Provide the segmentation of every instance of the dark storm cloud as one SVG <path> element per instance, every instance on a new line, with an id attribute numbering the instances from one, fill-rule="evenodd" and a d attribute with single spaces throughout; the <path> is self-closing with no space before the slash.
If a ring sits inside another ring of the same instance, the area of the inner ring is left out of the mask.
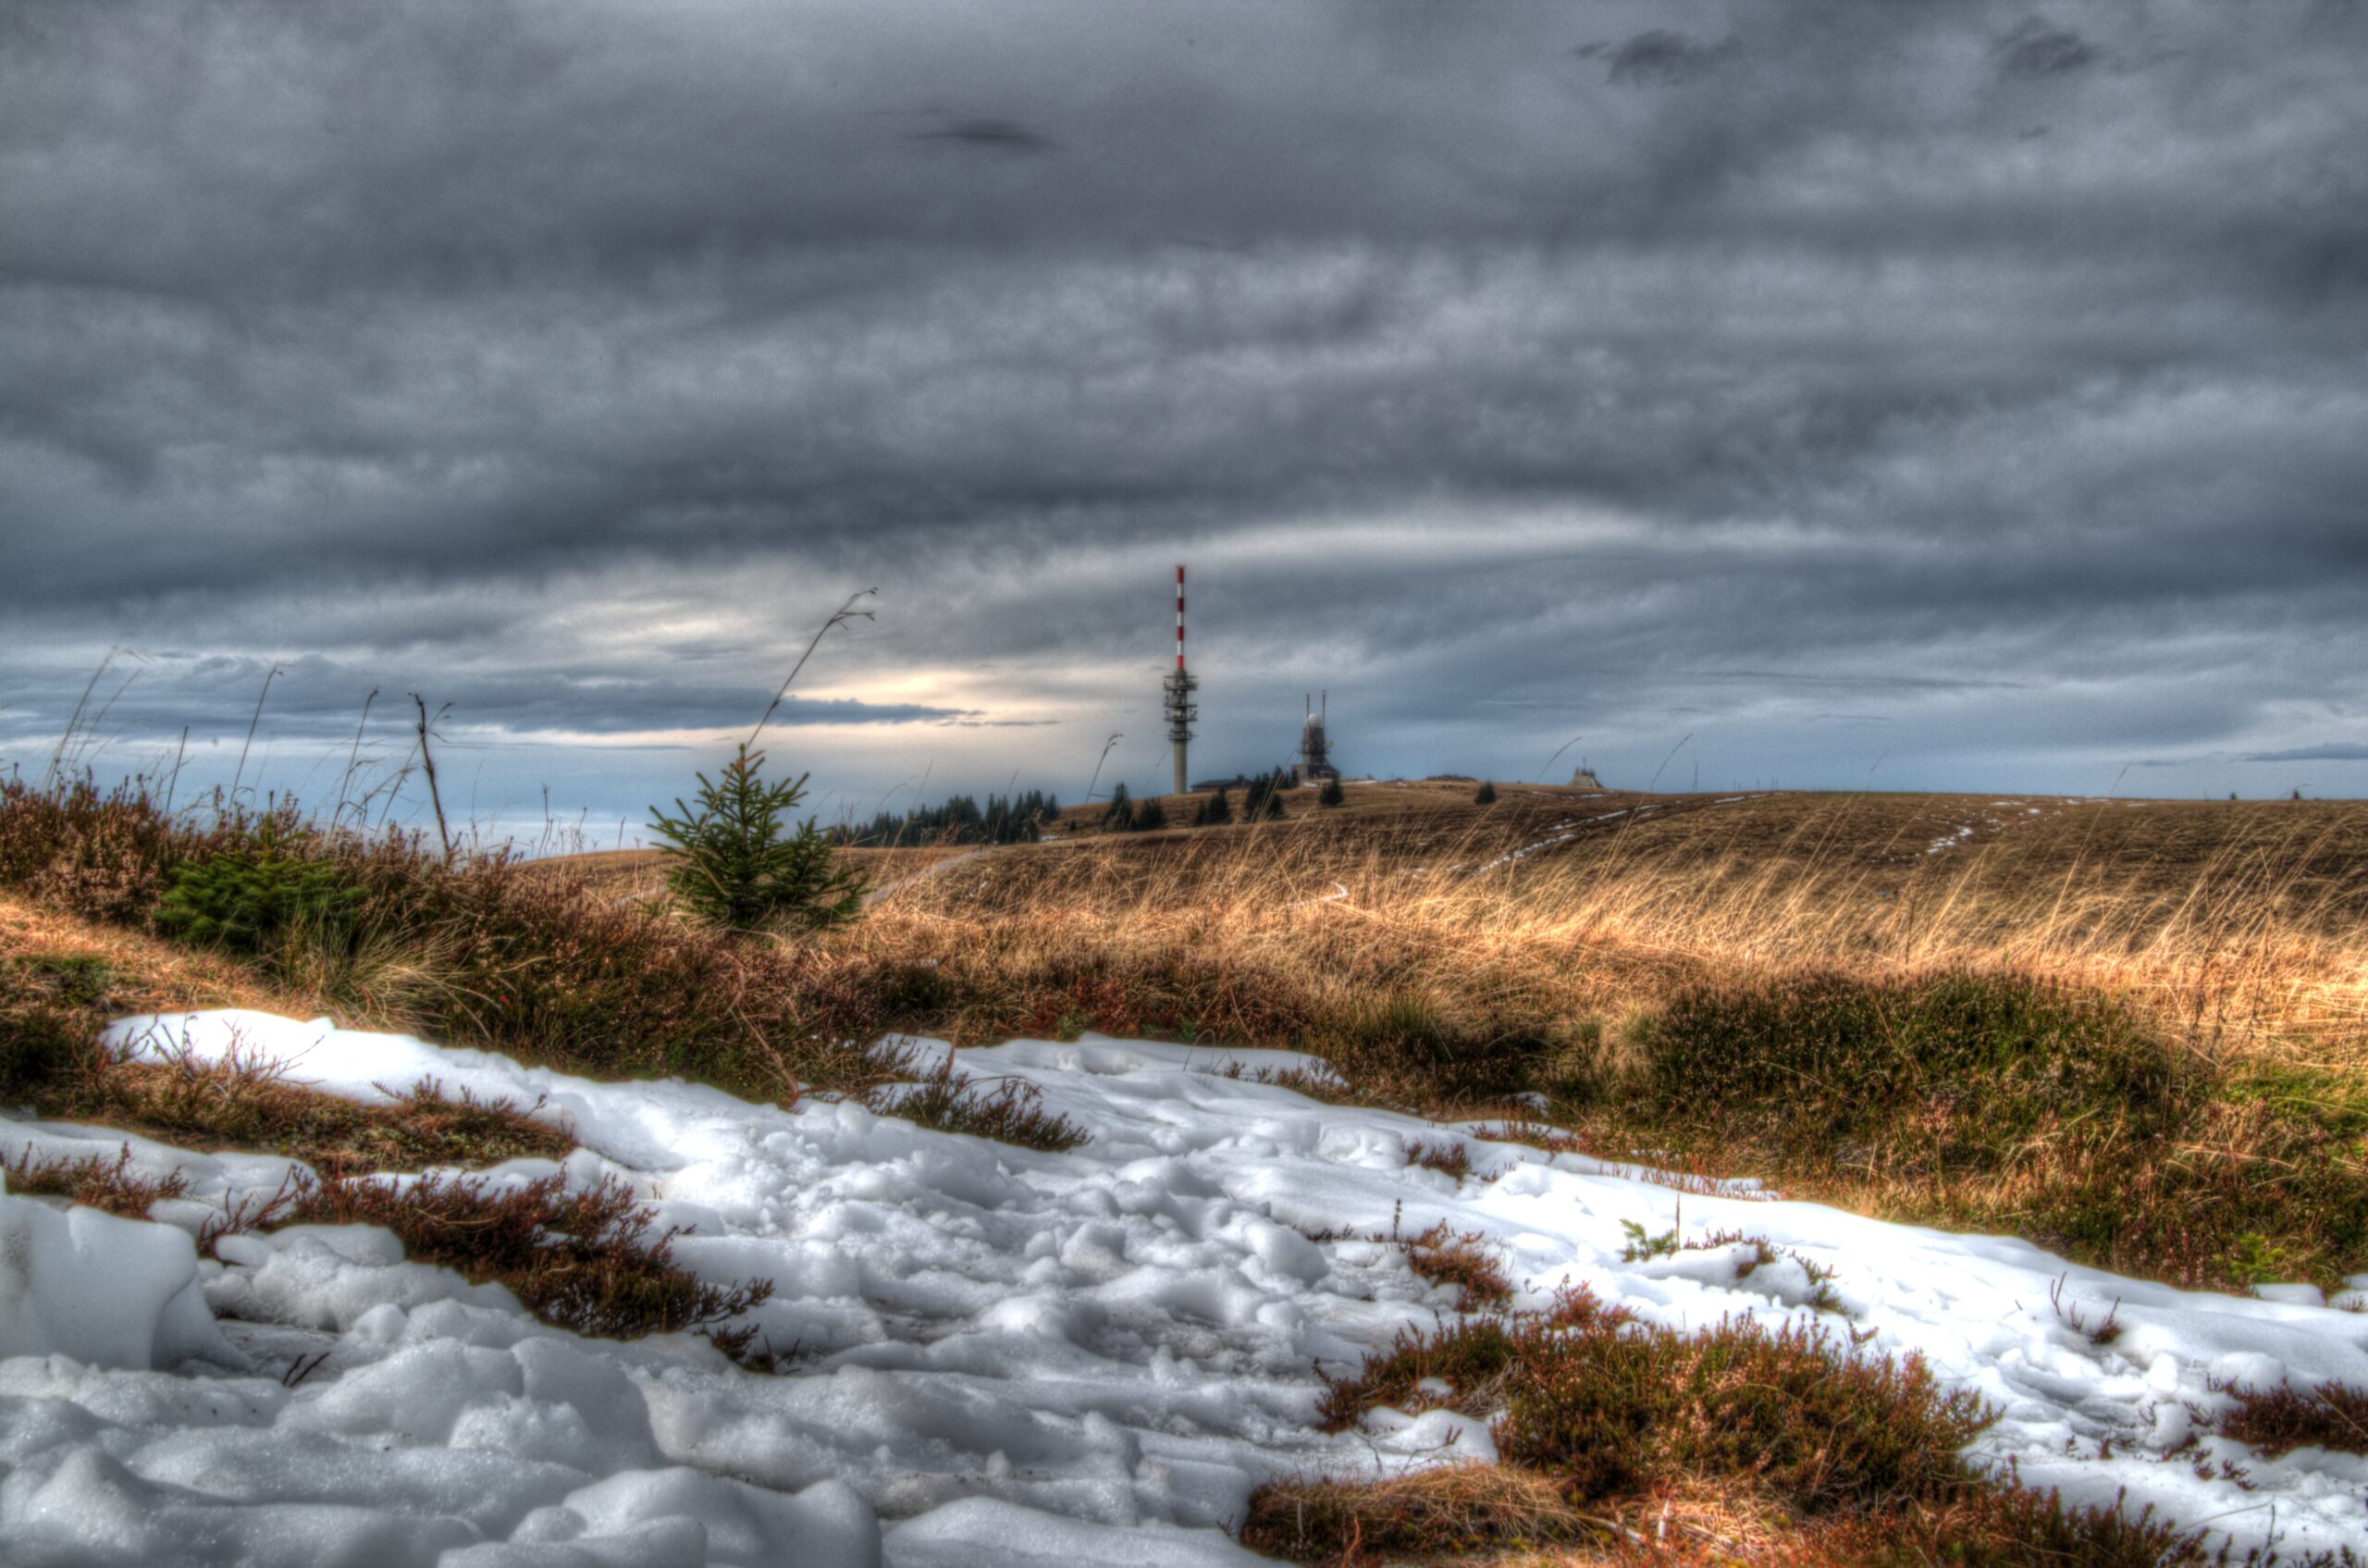
<path id="1" fill-rule="evenodd" d="M 2073 31 L 2054 27 L 2037 16 L 2027 18 L 1992 43 L 1990 51 L 2000 75 L 2011 78 L 2036 79 L 2066 75 L 2093 65 L 2099 56 L 2096 48 Z"/>
<path id="2" fill-rule="evenodd" d="M 1168 564 L 1200 566 L 1212 746 L 1317 684 L 1368 685 L 1350 710 L 1443 747 L 1522 749 L 1472 717 L 1569 700 L 1657 759 L 1668 716 L 1694 710 L 1769 747 L 1842 703 L 1934 752 L 1985 735 L 2030 758 L 2128 745 L 2276 756 L 2357 732 L 2368 534 L 2368 175 L 2355 82 L 2368 12 L 2323 4 L 1896 5 L 1178 6 L 527 6 L 502 0 L 20 4 L 0 12 L 1 728 L 57 722 L 106 644 L 180 648 L 229 664 L 158 661 L 117 718 L 239 729 L 271 658 L 318 659 L 266 711 L 331 737 L 371 685 L 426 691 L 495 731 L 640 735 L 738 723 L 845 590 L 880 582 L 883 619 L 823 659 L 839 714 L 904 733 L 1109 727 L 1092 707 L 1146 706 Z"/>
<path id="3" fill-rule="evenodd" d="M 1654 29 L 1634 35 L 1617 44 L 1595 43 L 1581 46 L 1573 53 L 1583 58 L 1602 58 L 1606 65 L 1605 80 L 1615 86 L 1676 87 L 1694 82 L 1715 71 L 1733 56 L 1737 47 L 1732 38 L 1713 43 L 1697 41 L 1681 32 Z"/>
<path id="4" fill-rule="evenodd" d="M 910 133 L 910 141 L 954 143 L 997 153 L 1016 154 L 1032 154 L 1052 152 L 1057 145 L 1053 140 L 1016 121 L 998 118 L 975 118 L 952 121 L 935 129 Z"/>

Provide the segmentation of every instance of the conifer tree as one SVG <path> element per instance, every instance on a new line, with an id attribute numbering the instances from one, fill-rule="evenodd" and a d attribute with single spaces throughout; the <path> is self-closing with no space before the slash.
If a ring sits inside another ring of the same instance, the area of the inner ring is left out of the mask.
<path id="1" fill-rule="evenodd" d="M 1479 786 L 1474 798 L 1476 804 L 1486 805 L 1494 803 L 1498 797 L 1492 783 L 1484 781 Z"/>
<path id="2" fill-rule="evenodd" d="M 1221 786 L 1210 796 L 1203 797 L 1194 815 L 1193 821 L 1196 826 L 1220 825 L 1230 822 L 1234 818 L 1227 792 Z"/>
<path id="3" fill-rule="evenodd" d="M 1106 831 L 1120 832 L 1130 831 L 1133 825 L 1133 806 L 1126 784 L 1122 782 L 1115 785 L 1104 815 L 1103 825 Z"/>
<path id="4" fill-rule="evenodd" d="M 782 784 L 767 784 L 760 775 L 766 754 L 743 744 L 716 782 L 700 773 L 697 812 L 678 797 L 672 818 L 653 806 L 650 828 L 665 844 L 667 887 L 692 912 L 734 932 L 754 932 L 781 924 L 808 932 L 845 923 L 859 915 L 866 881 L 861 873 L 832 867 L 832 837 L 820 832 L 811 817 L 791 833 L 783 819 L 804 796 L 808 774 Z"/>
<path id="5" fill-rule="evenodd" d="M 1319 808 L 1338 808 L 1345 803 L 1345 794 L 1339 779 L 1336 776 L 1327 777 L 1316 798 Z"/>
<path id="6" fill-rule="evenodd" d="M 1131 825 L 1134 832 L 1144 832 L 1166 828 L 1168 824 L 1168 819 L 1160 800 L 1154 796 L 1147 796 L 1140 799 L 1136 804 Z"/>

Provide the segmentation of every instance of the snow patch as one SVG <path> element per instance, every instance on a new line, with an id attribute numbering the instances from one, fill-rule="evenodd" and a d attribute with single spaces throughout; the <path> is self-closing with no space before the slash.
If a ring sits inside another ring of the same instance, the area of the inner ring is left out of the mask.
<path id="1" fill-rule="evenodd" d="M 168 1228 L 5 1198 L 7 1223 L 82 1262 L 42 1274 L 38 1331 L 2 1313 L 0 1367 L 0 1537 L 29 1556 L 216 1562 L 561 1563 L 778 1561 L 1017 1568 L 1079 1561 L 1192 1568 L 1252 1561 L 1225 1536 L 1257 1483 L 1288 1472 L 1367 1477 L 1486 1456 L 1486 1424 L 1382 1414 L 1348 1435 L 1314 1429 L 1321 1381 L 1437 1320 L 1442 1301 L 1388 1239 L 1440 1225 L 1478 1237 L 1532 1306 L 1566 1282 L 1680 1331 L 1738 1316 L 1867 1335 L 1869 1352 L 1921 1352 L 1945 1383 L 1973 1389 L 2002 1413 L 1970 1454 L 2082 1503 L 2128 1500 L 2260 1545 L 2275 1526 L 2292 1551 L 2368 1536 L 2368 1463 L 2308 1450 L 2271 1462 L 2194 1430 L 2220 1382 L 2368 1385 L 2368 1320 L 2312 1302 L 2190 1292 L 2075 1266 L 2023 1241 L 1891 1225 L 1735 1185 L 1679 1194 L 1647 1168 L 1541 1150 L 1385 1111 L 1322 1104 L 1254 1075 L 1326 1068 L 1312 1056 L 1089 1037 L 963 1051 L 917 1043 L 967 1078 L 1019 1080 L 1091 1135 L 1064 1154 L 949 1136 L 819 1095 L 787 1110 L 679 1081 L 603 1083 L 395 1037 L 234 1012 L 124 1021 L 113 1037 L 199 1055 L 286 1049 L 297 1077 L 364 1100 L 423 1078 L 564 1119 L 584 1147 L 563 1162 L 515 1162 L 498 1179 L 559 1170 L 574 1186 L 616 1177 L 658 1204 L 684 1265 L 720 1284 L 760 1276 L 778 1290 L 749 1319 L 789 1372 L 757 1376 L 688 1336 L 606 1343 L 551 1331 L 500 1291 L 401 1258 L 385 1231 L 319 1226 L 231 1240 L 200 1266 L 187 1233 L 287 1164 L 168 1151 L 120 1134 L 0 1119 L 0 1140 L 132 1148 L 139 1162 L 182 1160 L 192 1189 Z M 1628 1264 L 1628 1223 L 1696 1241 L 1714 1228 L 1765 1240 L 1779 1262 L 1740 1244 Z M 1462 1183 L 1404 1163 L 1410 1142 L 1462 1138 L 1474 1173 Z M 2084 1308 L 2118 1302 L 2119 1339 L 2096 1347 L 2051 1307 L 2051 1287 Z M 212 1303 L 227 1349 L 198 1347 L 186 1306 Z"/>

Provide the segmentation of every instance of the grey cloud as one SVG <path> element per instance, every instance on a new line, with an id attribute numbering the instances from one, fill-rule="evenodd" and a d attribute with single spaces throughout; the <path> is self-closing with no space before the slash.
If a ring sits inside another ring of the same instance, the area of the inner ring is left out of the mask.
<path id="1" fill-rule="evenodd" d="M 2368 761 L 2368 743 L 2328 743 L 2314 746 L 2275 751 L 2248 753 L 2240 756 L 2237 760 L 2258 763 L 2325 760 L 2330 761 Z"/>
<path id="2" fill-rule="evenodd" d="M 87 6 L 25 0 L 0 21 L 0 719 L 55 718 L 110 640 L 229 659 L 202 679 L 163 661 L 126 698 L 142 726 L 241 724 L 265 658 L 295 648 L 328 661 L 268 708 L 288 738 L 336 735 L 371 685 L 432 692 L 487 734 L 630 734 L 734 722 L 847 587 L 885 588 L 879 627 L 830 645 L 828 700 L 870 704 L 859 769 L 919 777 L 940 744 L 1002 779 L 1088 732 L 1150 724 L 1167 569 L 1194 562 L 1212 747 L 1262 757 L 1308 686 L 1331 685 L 1367 746 L 1503 747 L 1556 703 L 1657 760 L 1646 732 L 1691 709 L 1764 751 L 1835 703 L 1879 719 L 1901 755 L 1995 742 L 2018 759 L 2294 747 L 2347 729 L 2368 554 L 2368 180 L 2351 62 L 2368 53 L 2368 14 L 2312 4 L 1944 7 L 1842 0 L 1764 6 L 1420 6 L 907 8 L 724 3 L 705 12 L 468 2 Z"/>

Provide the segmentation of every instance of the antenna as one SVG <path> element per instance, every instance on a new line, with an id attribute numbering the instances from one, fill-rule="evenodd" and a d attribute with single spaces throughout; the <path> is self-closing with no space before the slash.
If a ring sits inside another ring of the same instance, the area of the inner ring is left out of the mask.
<path id="1" fill-rule="evenodd" d="M 1164 683 L 1166 717 L 1173 748 L 1174 789 L 1178 796 L 1189 792 L 1187 751 L 1191 734 L 1190 724 L 1197 719 L 1197 707 L 1191 698 L 1199 685 L 1187 670 L 1185 653 L 1185 567 L 1178 563 L 1176 573 L 1176 665 Z"/>

